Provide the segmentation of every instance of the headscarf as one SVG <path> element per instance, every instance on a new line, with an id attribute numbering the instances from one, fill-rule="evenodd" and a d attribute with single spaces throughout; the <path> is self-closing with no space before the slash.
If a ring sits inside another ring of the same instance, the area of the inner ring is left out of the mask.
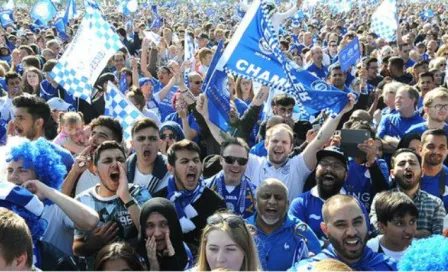
<path id="1" fill-rule="evenodd" d="M 161 134 L 165 129 L 169 129 L 174 133 L 176 141 L 177 142 L 182 140 L 185 139 L 185 135 L 181 126 L 177 123 L 173 121 L 166 121 L 162 123 L 162 124 L 159 131 L 160 131 Z"/>
<path id="2" fill-rule="evenodd" d="M 140 220 L 139 247 L 139 252 L 145 259 L 148 265 L 145 243 L 146 243 L 146 222 L 150 215 L 155 212 L 161 214 L 167 219 L 169 228 L 170 240 L 175 251 L 175 259 L 183 271 L 189 260 L 184 244 L 184 240 L 181 227 L 177 215 L 175 208 L 172 202 L 164 198 L 157 197 L 151 199 L 145 203 L 141 209 Z M 158 255 L 160 270 L 166 270 L 163 268 L 168 267 L 173 268 L 172 264 L 167 264 L 163 262 L 163 257 L 160 259 Z"/>

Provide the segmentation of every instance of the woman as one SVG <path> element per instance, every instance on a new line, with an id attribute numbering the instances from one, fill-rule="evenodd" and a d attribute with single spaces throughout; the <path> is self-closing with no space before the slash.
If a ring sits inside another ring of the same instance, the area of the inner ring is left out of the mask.
<path id="1" fill-rule="evenodd" d="M 235 86 L 236 84 L 236 97 L 242 100 L 248 105 L 249 105 L 254 97 L 253 85 L 252 82 L 241 77 L 239 77 L 236 81 Z"/>
<path id="2" fill-rule="evenodd" d="M 143 205 L 140 216 L 140 223 L 141 225 L 139 237 L 139 252 L 144 259 L 148 268 L 152 271 L 160 270 L 161 271 L 182 271 L 191 268 L 193 261 L 193 257 L 188 247 L 183 241 L 183 236 L 182 231 L 173 202 L 163 198 L 156 197 L 149 200 Z"/>
<path id="3" fill-rule="evenodd" d="M 38 69 L 34 67 L 29 67 L 24 73 L 23 80 L 24 92 L 30 94 L 37 95 L 38 97 L 40 88 L 40 84 L 43 80 L 43 77 L 42 72 Z"/>
<path id="4" fill-rule="evenodd" d="M 177 123 L 173 121 L 165 121 L 167 122 L 163 122 L 161 127 L 160 128 L 159 133 L 161 141 L 162 139 L 162 144 L 160 147 L 160 152 L 165 155 L 167 154 L 167 151 L 170 146 L 178 141 L 185 139 L 185 135 L 180 125 Z"/>
<path id="5" fill-rule="evenodd" d="M 145 271 L 146 269 L 140 261 L 138 255 L 132 247 L 125 243 L 120 242 L 116 242 L 103 247 L 99 252 L 95 259 L 94 267 L 94 271 Z"/>
<path id="6" fill-rule="evenodd" d="M 260 270 L 260 264 L 257 249 L 252 236 L 251 232 L 243 219 L 239 216 L 229 213 L 217 213 L 207 219 L 208 223 L 203 232 L 197 265 L 194 270 L 197 271 L 209 271 L 219 269 L 234 271 L 255 271 Z"/>

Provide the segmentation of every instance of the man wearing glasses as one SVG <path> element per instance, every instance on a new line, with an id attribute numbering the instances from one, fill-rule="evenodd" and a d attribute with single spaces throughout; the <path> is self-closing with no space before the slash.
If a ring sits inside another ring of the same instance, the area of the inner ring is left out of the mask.
<path id="1" fill-rule="evenodd" d="M 221 144 L 220 162 L 223 169 L 219 173 L 205 181 L 206 185 L 223 197 L 229 210 L 234 213 L 240 215 L 244 218 L 248 218 L 254 214 L 255 210 L 254 204 L 255 192 L 256 187 L 244 173 L 247 167 L 249 148 L 247 144 L 243 139 L 239 138 L 230 137 Z"/>
<path id="2" fill-rule="evenodd" d="M 444 129 L 448 134 L 448 126 L 445 122 L 448 116 L 448 91 L 444 88 L 440 87 L 428 92 L 425 96 L 423 100 L 424 110 L 427 117 L 426 121 L 414 125 L 409 128 L 406 132 L 406 134 L 413 133 L 417 133 L 421 135 L 428 129 Z"/>

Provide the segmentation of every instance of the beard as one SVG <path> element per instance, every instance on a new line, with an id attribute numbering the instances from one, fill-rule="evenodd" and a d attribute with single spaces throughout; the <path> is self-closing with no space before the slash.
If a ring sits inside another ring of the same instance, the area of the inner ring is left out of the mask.
<path id="1" fill-rule="evenodd" d="M 334 195 L 338 194 L 343 186 L 344 182 L 344 179 L 339 178 L 336 174 L 324 173 L 322 176 L 316 177 L 317 187 L 319 194 L 319 196 L 323 199 L 327 199 Z M 334 178 L 332 186 L 325 186 L 324 184 L 326 175 L 330 175 Z"/>
<path id="2" fill-rule="evenodd" d="M 362 243 L 362 245 L 359 250 L 355 251 L 356 252 L 351 251 L 347 251 L 344 247 L 343 242 L 338 240 L 333 237 L 328 233 L 328 238 L 331 244 L 334 248 L 336 253 L 341 256 L 345 259 L 351 261 L 349 260 L 353 260 L 355 261 L 360 258 L 363 254 L 366 244 L 368 237 L 368 233 L 366 233 L 365 237 L 353 236 L 360 239 L 360 243 Z"/>
<path id="3" fill-rule="evenodd" d="M 425 162 L 432 166 L 436 166 L 439 165 L 443 163 L 443 156 L 434 154 L 430 155 L 425 160 Z"/>
<path id="4" fill-rule="evenodd" d="M 405 190 L 410 190 L 414 188 L 420 183 L 420 179 L 418 177 L 417 180 L 411 183 L 407 182 L 403 176 L 395 176 L 395 181 L 399 186 L 400 187 Z"/>

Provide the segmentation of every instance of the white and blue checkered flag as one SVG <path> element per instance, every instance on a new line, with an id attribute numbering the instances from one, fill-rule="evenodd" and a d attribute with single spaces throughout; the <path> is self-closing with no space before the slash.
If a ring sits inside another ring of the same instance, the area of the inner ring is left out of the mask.
<path id="1" fill-rule="evenodd" d="M 102 16 L 98 6 L 93 1 L 86 1 L 86 13 L 78 30 L 75 36 L 65 52 L 51 72 L 50 76 L 71 95 L 78 97 L 90 103 L 93 86 L 99 76 L 111 57 L 123 46 L 118 36 L 111 28 L 109 24 Z"/>
<path id="2" fill-rule="evenodd" d="M 127 141 L 131 140 L 131 130 L 134 123 L 137 120 L 145 117 L 126 97 L 115 85 L 110 82 L 108 82 L 107 92 L 104 94 L 105 98 L 105 115 L 113 117 L 119 121 L 123 129 L 124 137 Z"/>
<path id="3" fill-rule="evenodd" d="M 398 22 L 397 15 L 396 0 L 384 0 L 381 4 L 373 14 L 371 20 L 371 31 L 378 35 L 379 37 L 384 39 L 386 42 L 390 42 L 396 40 L 397 36 Z"/>

